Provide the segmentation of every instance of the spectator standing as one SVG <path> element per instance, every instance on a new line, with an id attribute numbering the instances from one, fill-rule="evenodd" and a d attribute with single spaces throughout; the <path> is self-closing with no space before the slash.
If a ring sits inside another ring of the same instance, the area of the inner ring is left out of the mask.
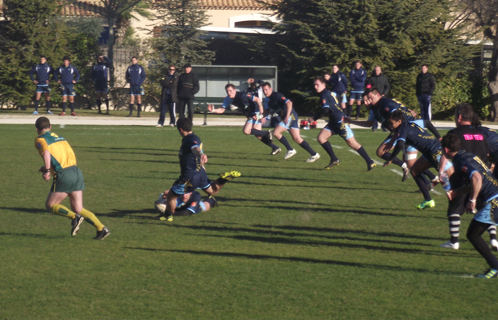
<path id="1" fill-rule="evenodd" d="M 355 68 L 350 71 L 349 77 L 351 85 L 351 91 L 349 103 L 349 108 L 346 115 L 351 118 L 352 109 L 355 99 L 357 103 L 357 107 L 356 120 L 358 120 L 362 102 L 362 95 L 364 91 L 365 83 L 367 76 L 366 70 L 362 68 L 362 64 L 359 60 L 355 62 Z"/>
<path id="2" fill-rule="evenodd" d="M 108 84 L 108 79 L 109 69 L 111 68 L 112 62 L 110 59 L 100 54 L 97 59 L 97 64 L 93 66 L 91 76 L 92 79 L 95 83 L 96 102 L 98 109 L 98 113 L 101 114 L 101 105 L 103 99 L 106 105 L 107 111 L 106 113 L 109 114 Z"/>
<path id="3" fill-rule="evenodd" d="M 160 117 L 158 123 L 155 127 L 162 127 L 164 124 L 166 113 L 167 110 L 170 115 L 170 121 L 169 125 L 173 127 L 176 122 L 175 116 L 176 112 L 177 93 L 177 89 L 179 78 L 179 76 L 176 72 L 176 67 L 170 64 L 168 72 L 160 81 L 162 87 L 161 100 L 161 110 Z"/>
<path id="4" fill-rule="evenodd" d="M 199 82 L 198 78 L 196 74 L 192 72 L 192 67 L 190 63 L 188 63 L 183 66 L 185 72 L 180 75 L 178 83 L 178 98 L 179 102 L 178 107 L 179 115 L 179 119 L 185 118 L 185 104 L 188 108 L 188 117 L 193 124 L 193 104 L 194 96 L 199 90 Z"/>
<path id="5" fill-rule="evenodd" d="M 332 69 L 334 73 L 324 75 L 325 80 L 327 81 L 331 88 L 330 92 L 331 91 L 337 99 L 341 107 L 344 111 L 346 109 L 347 97 L 346 98 L 348 84 L 346 76 L 341 72 L 338 65 L 333 65 Z"/>
<path id="6" fill-rule="evenodd" d="M 126 80 L 130 85 L 130 103 L 129 108 L 130 112 L 127 117 L 131 117 L 134 109 L 135 97 L 137 101 L 137 117 L 140 117 L 141 107 L 141 96 L 145 93 L 141 85 L 145 81 L 146 77 L 145 71 L 143 67 L 138 64 L 138 60 L 135 56 L 131 58 L 132 65 L 127 68 L 126 75 Z"/>
<path id="7" fill-rule="evenodd" d="M 366 81 L 366 88 L 369 89 L 373 87 L 377 88 L 379 92 L 382 96 L 387 96 L 390 90 L 390 86 L 387 78 L 382 72 L 382 71 L 381 67 L 377 65 L 374 69 L 373 73 Z M 378 123 L 376 120 L 372 128 L 372 131 L 376 131 L 378 127 Z M 383 128 L 384 131 L 387 131 L 387 128 Z"/>
<path id="8" fill-rule="evenodd" d="M 75 94 L 74 85 L 78 82 L 80 78 L 80 74 L 77 68 L 70 64 L 70 59 L 67 55 L 63 59 L 63 65 L 56 69 L 54 73 L 54 79 L 61 85 L 62 105 L 62 112 L 58 116 L 66 116 L 65 112 L 67 104 L 67 100 L 69 100 L 69 104 L 71 111 L 71 116 L 76 116 L 74 109 L 74 100 Z"/>
<path id="9" fill-rule="evenodd" d="M 31 81 L 36 85 L 35 108 L 34 115 L 38 115 L 38 108 L 42 93 L 45 93 L 46 102 L 47 114 L 53 114 L 50 110 L 51 104 L 50 95 L 50 86 L 49 88 L 50 75 L 53 75 L 53 71 L 52 67 L 48 64 L 45 56 L 40 56 L 40 63 L 34 66 L 31 70 L 29 74 Z"/>
<path id="10" fill-rule="evenodd" d="M 431 120 L 432 116 L 431 107 L 431 98 L 435 90 L 436 86 L 435 78 L 432 74 L 428 72 L 428 68 L 425 64 L 421 66 L 421 73 L 418 74 L 416 81 L 416 93 L 420 106 L 422 119 L 427 120 Z"/>

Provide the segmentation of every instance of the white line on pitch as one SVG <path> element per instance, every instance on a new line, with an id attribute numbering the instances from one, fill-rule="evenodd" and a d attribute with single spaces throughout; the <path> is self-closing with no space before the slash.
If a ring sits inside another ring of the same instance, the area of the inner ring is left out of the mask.
<path id="1" fill-rule="evenodd" d="M 403 176 L 403 173 L 395 169 L 390 169 L 391 171 L 401 176 Z"/>

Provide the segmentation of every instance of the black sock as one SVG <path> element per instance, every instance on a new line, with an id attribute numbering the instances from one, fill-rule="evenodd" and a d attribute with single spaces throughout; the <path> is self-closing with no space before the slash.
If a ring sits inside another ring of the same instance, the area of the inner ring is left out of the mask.
<path id="1" fill-rule="evenodd" d="M 293 149 L 288 142 L 286 138 L 282 135 L 280 139 L 278 139 L 279 141 L 280 142 L 285 146 L 287 150 L 293 150 Z"/>
<path id="2" fill-rule="evenodd" d="M 107 112 L 109 112 L 109 99 L 105 99 L 106 109 L 107 107 Z"/>
<path id="3" fill-rule="evenodd" d="M 169 216 L 173 216 L 173 212 L 167 211 L 166 209 L 164 216 L 169 217 Z"/>
<path id="4" fill-rule="evenodd" d="M 268 139 L 266 135 L 264 137 L 263 135 L 260 141 L 266 145 L 271 147 L 270 141 Z"/>
<path id="5" fill-rule="evenodd" d="M 134 109 L 134 105 L 130 103 L 129 106 L 129 110 L 131 115 Z"/>
<path id="6" fill-rule="evenodd" d="M 399 158 L 395 157 L 392 161 L 392 163 L 401 167 L 403 163 Z M 389 153 L 387 152 L 383 154 L 381 158 L 384 160 L 389 161 L 390 156 L 391 158 L 391 153 Z"/>
<path id="7" fill-rule="evenodd" d="M 255 129 L 251 129 L 251 133 L 250 133 L 251 135 L 260 136 L 264 136 L 268 134 L 268 131 L 264 131 Z"/>
<path id="8" fill-rule="evenodd" d="M 490 236 L 490 239 L 494 239 L 495 241 L 497 239 L 496 234 L 496 226 L 494 225 L 490 225 L 490 226 L 487 230 Z"/>
<path id="9" fill-rule="evenodd" d="M 137 104 L 137 109 L 139 115 L 141 111 L 141 104 Z"/>
<path id="10" fill-rule="evenodd" d="M 72 114 L 74 111 L 74 103 L 71 103 L 70 101 L 69 106 L 70 107 Z"/>
<path id="11" fill-rule="evenodd" d="M 467 231 L 467 237 L 468 239 L 474 247 L 481 255 L 487 262 L 492 269 L 498 270 L 498 260 L 493 254 L 485 240 L 482 238 L 482 234 L 489 228 L 489 224 L 482 223 L 477 221 L 478 220 L 473 219 L 470 224 Z"/>
<path id="12" fill-rule="evenodd" d="M 278 149 L 279 149 L 279 147 L 272 143 L 270 146 L 273 150 Z"/>
<path id="13" fill-rule="evenodd" d="M 311 148 L 307 142 L 303 140 L 301 144 L 299 145 L 308 152 L 311 154 L 309 155 L 315 156 L 316 154 L 316 152 Z"/>
<path id="14" fill-rule="evenodd" d="M 337 161 L 338 159 L 334 153 L 331 145 L 327 140 L 325 143 L 321 144 L 321 145 L 326 152 L 327 152 L 331 159 L 331 161 Z"/>
<path id="15" fill-rule="evenodd" d="M 62 112 L 65 112 L 67 104 L 66 102 L 62 102 Z"/>
<path id="16" fill-rule="evenodd" d="M 51 100 L 47 101 L 46 102 L 47 111 L 49 111 L 51 107 Z"/>
<path id="17" fill-rule="evenodd" d="M 428 177 L 430 179 L 428 180 L 433 180 L 435 177 L 435 175 L 428 169 L 422 172 L 422 173 Z"/>
<path id="18" fill-rule="evenodd" d="M 35 111 L 38 111 L 38 107 L 39 107 L 40 100 L 35 100 Z"/>
<path id="19" fill-rule="evenodd" d="M 372 160 L 366 152 L 362 146 L 360 148 L 356 150 L 359 154 L 363 157 L 367 164 L 368 165 L 372 164 L 373 161 Z"/>
<path id="20" fill-rule="evenodd" d="M 209 198 L 203 201 L 209 203 L 211 208 L 215 206 L 215 202 L 213 198 Z"/>
<path id="21" fill-rule="evenodd" d="M 424 197 L 425 201 L 429 201 L 432 200 L 426 185 L 424 182 L 421 174 L 418 175 L 413 177 L 417 185 L 421 191 Z"/>
<path id="22" fill-rule="evenodd" d="M 427 186 L 431 185 L 431 183 L 426 177 L 423 173 L 419 175 L 421 176 L 421 180 L 422 179 L 424 184 Z"/>
<path id="23" fill-rule="evenodd" d="M 97 107 L 100 112 L 101 110 L 101 103 L 102 103 L 100 99 L 97 99 L 96 102 Z"/>

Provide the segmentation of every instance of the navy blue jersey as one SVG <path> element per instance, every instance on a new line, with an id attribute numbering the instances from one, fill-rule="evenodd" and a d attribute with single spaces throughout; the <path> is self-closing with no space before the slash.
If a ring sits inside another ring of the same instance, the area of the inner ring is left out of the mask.
<path id="1" fill-rule="evenodd" d="M 59 81 L 60 80 L 62 84 L 73 84 L 73 80 L 77 81 L 78 82 L 80 78 L 80 74 L 77 68 L 71 65 L 70 64 L 67 68 L 63 65 L 56 69 L 54 73 L 54 77 L 55 81 Z"/>
<path id="2" fill-rule="evenodd" d="M 107 57 L 103 57 L 103 61 L 102 62 L 98 62 L 97 64 L 93 66 L 91 76 L 92 80 L 96 82 L 107 82 L 108 80 L 108 76 L 109 70 L 111 66 L 112 61 L 108 58 Z"/>
<path id="3" fill-rule="evenodd" d="M 202 211 L 200 205 L 202 198 L 200 193 L 196 191 L 193 191 L 190 197 L 187 201 L 188 202 L 183 202 L 182 196 L 177 197 L 177 205 L 176 209 L 177 211 L 182 210 L 188 210 L 192 212 L 194 214 L 196 214 Z"/>
<path id="4" fill-rule="evenodd" d="M 45 85 L 47 80 L 49 80 L 50 76 L 54 72 L 52 68 L 49 64 L 45 63 L 46 64 L 38 64 L 36 65 L 30 70 L 29 75 L 31 80 L 34 81 L 34 80 L 38 81 L 39 86 L 40 85 Z"/>
<path id="5" fill-rule="evenodd" d="M 416 120 L 411 113 L 408 108 L 407 108 L 400 102 L 394 99 L 390 99 L 385 97 L 381 97 L 377 103 L 371 107 L 374 116 L 376 121 L 382 123 L 385 128 L 390 128 L 390 124 L 388 120 L 390 117 L 392 112 L 398 110 L 402 111 L 405 115 L 407 121 L 414 121 Z M 369 122 L 374 120 L 369 118 Z"/>
<path id="6" fill-rule="evenodd" d="M 143 67 L 137 64 L 133 65 L 133 64 L 128 67 L 128 68 L 125 75 L 127 83 L 130 83 L 130 85 L 141 86 L 144 81 L 145 81 L 146 77 L 145 71 Z"/>
<path id="7" fill-rule="evenodd" d="M 324 89 L 320 95 L 320 100 L 322 104 L 322 114 L 328 113 L 329 119 L 329 124 L 331 125 L 335 124 L 340 123 L 345 115 L 336 98 L 329 89 Z M 315 115 L 315 120 L 317 120 Z"/>
<path id="8" fill-rule="evenodd" d="M 475 128 L 478 130 L 485 136 L 487 140 L 490 153 L 494 153 L 498 152 L 498 132 L 495 130 L 485 127 L 480 126 L 480 127 Z M 493 160 L 498 161 L 498 158 Z"/>
<path id="9" fill-rule="evenodd" d="M 261 87 L 261 86 L 264 82 L 264 81 L 256 79 L 254 79 L 254 83 L 259 85 L 253 87 L 249 86 L 244 92 L 244 93 L 249 94 L 255 96 L 259 98 L 263 98 L 263 91 Z"/>
<path id="10" fill-rule="evenodd" d="M 195 156 L 192 151 L 192 148 L 199 147 L 202 151 L 202 143 L 200 138 L 193 133 L 192 133 L 182 138 L 182 144 L 180 150 L 179 155 L 181 170 L 181 175 L 187 175 L 196 171 L 200 171 L 201 167 L 201 159 Z"/>
<path id="11" fill-rule="evenodd" d="M 473 173 L 477 171 L 482 175 L 482 186 L 478 196 L 478 198 L 481 203 L 486 202 L 498 194 L 498 183 L 493 174 L 482 160 L 478 157 L 470 153 L 463 151 L 459 151 L 452 160 L 455 170 L 461 178 L 463 183 L 470 185 Z"/>
<path id="12" fill-rule="evenodd" d="M 284 118 L 287 114 L 287 102 L 290 101 L 290 100 L 280 93 L 274 91 L 268 98 L 268 107 L 270 111 L 270 113 L 277 113 L 279 117 Z"/>
<path id="13" fill-rule="evenodd" d="M 331 91 L 335 93 L 339 96 L 345 92 L 347 90 L 348 82 L 346 77 L 343 73 L 338 71 L 339 72 L 331 74 L 328 84 L 329 83 L 331 87 Z"/>
<path id="14" fill-rule="evenodd" d="M 429 156 L 441 151 L 441 146 L 440 141 L 420 127 L 416 123 L 404 122 L 396 129 L 396 140 L 394 141 L 403 140 L 407 144 L 414 147 L 419 151 L 425 156 Z"/>
<path id="15" fill-rule="evenodd" d="M 254 96 L 252 95 L 240 92 L 236 92 L 235 98 L 231 99 L 227 96 L 224 101 L 223 106 L 225 109 L 232 105 L 236 106 L 241 111 L 248 117 L 252 117 L 254 115 L 259 112 L 259 108 L 256 102 L 254 102 Z"/>

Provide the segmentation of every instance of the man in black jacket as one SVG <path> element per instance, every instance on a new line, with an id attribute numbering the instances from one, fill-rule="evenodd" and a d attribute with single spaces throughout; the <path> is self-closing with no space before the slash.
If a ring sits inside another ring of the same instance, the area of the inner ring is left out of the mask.
<path id="1" fill-rule="evenodd" d="M 178 107 L 179 117 L 181 119 L 185 117 L 185 106 L 187 103 L 188 109 L 188 117 L 193 124 L 193 104 L 194 96 L 199 90 L 199 81 L 197 75 L 191 72 L 192 68 L 190 63 L 187 63 L 184 67 L 185 72 L 180 75 L 178 83 L 178 97 L 179 103 Z"/>
<path id="2" fill-rule="evenodd" d="M 420 105 L 421 111 L 421 115 L 422 119 L 426 120 L 430 120 L 432 116 L 431 113 L 431 98 L 435 90 L 436 86 L 435 78 L 432 74 L 428 72 L 428 68 L 425 64 L 421 66 L 421 73 L 417 76 L 416 83 L 416 94 Z"/>
<path id="3" fill-rule="evenodd" d="M 176 67 L 173 65 L 169 65 L 169 73 L 163 76 L 163 78 L 159 81 L 162 87 L 160 111 L 160 117 L 158 123 L 155 127 L 162 127 L 164 124 L 166 113 L 167 110 L 170 115 L 170 121 L 169 125 L 173 127 L 176 123 L 175 119 L 177 96 L 177 89 L 179 80 L 179 76 L 176 72 Z"/>
<path id="4" fill-rule="evenodd" d="M 381 67 L 377 65 L 374 69 L 372 76 L 369 77 L 366 82 L 366 88 L 369 89 L 373 87 L 377 88 L 380 94 L 387 97 L 388 93 L 389 93 L 390 87 L 387 77 L 382 73 L 382 71 Z M 373 126 L 372 127 L 372 131 L 376 131 L 378 127 L 378 123 L 379 122 L 375 121 Z M 387 131 L 387 129 L 383 127 L 383 131 Z"/>

